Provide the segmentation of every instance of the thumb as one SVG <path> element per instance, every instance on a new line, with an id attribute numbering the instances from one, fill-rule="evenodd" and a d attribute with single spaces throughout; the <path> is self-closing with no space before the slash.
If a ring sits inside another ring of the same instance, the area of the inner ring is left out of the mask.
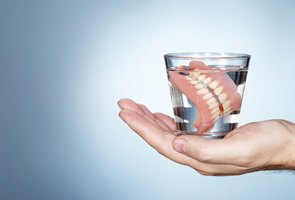
<path id="1" fill-rule="evenodd" d="M 205 141 L 205 139 L 199 136 L 185 135 L 181 135 L 177 137 L 176 137 L 173 142 L 173 147 L 177 152 L 185 154 L 190 157 L 194 158 L 198 160 L 204 160 L 205 155 L 204 148 L 206 145 L 207 141 Z"/>
<path id="2" fill-rule="evenodd" d="M 230 144 L 229 139 L 207 139 L 203 137 L 199 136 L 191 135 L 182 135 L 176 137 L 173 142 L 173 147 L 176 152 L 182 153 L 201 162 L 208 163 L 231 163 L 233 159 L 237 159 L 239 155 L 236 155 L 235 152 L 238 152 L 238 145 L 234 144 Z"/>

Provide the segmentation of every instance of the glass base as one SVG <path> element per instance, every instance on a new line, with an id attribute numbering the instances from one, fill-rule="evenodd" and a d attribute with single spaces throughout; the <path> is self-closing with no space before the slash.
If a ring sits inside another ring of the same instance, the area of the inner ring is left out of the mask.
<path id="1" fill-rule="evenodd" d="M 178 131 L 177 130 L 176 135 L 194 135 L 203 137 L 209 139 L 221 139 L 225 137 L 227 133 L 228 132 L 212 132 L 198 133 L 194 131 L 190 132 L 191 131 Z"/>

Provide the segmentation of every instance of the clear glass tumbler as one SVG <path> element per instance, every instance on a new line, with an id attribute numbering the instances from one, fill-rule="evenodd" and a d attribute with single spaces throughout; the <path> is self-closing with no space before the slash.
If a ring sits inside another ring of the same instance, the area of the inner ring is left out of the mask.
<path id="1" fill-rule="evenodd" d="M 164 55 L 169 83 L 172 104 L 178 131 L 177 134 L 193 134 L 203 136 L 209 138 L 223 138 L 226 134 L 234 129 L 238 126 L 243 96 L 250 58 L 250 55 L 237 53 L 224 53 L 202 52 L 194 52 L 190 53 L 170 53 Z"/>

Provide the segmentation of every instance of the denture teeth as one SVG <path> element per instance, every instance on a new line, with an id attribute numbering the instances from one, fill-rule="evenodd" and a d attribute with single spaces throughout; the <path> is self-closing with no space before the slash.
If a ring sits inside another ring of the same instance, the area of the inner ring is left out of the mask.
<path id="1" fill-rule="evenodd" d="M 213 97 L 211 98 L 208 100 L 207 99 L 207 104 L 210 105 L 217 102 L 215 98 Z"/>
<path id="2" fill-rule="evenodd" d="M 214 107 L 211 111 L 211 114 L 215 114 L 216 112 L 220 113 L 220 110 L 217 106 L 215 109 Z"/>
<path id="3" fill-rule="evenodd" d="M 219 109 L 219 104 L 217 102 L 212 104 L 209 106 L 209 109 L 213 109 L 215 107 Z"/>
<path id="4" fill-rule="evenodd" d="M 222 94 L 221 93 L 223 90 L 222 86 L 219 87 L 214 90 L 214 91 L 216 95 Z"/>
<path id="5" fill-rule="evenodd" d="M 218 98 L 221 103 L 224 103 L 225 102 L 227 98 L 227 94 L 225 93 L 223 93 L 219 95 Z"/>
<path id="6" fill-rule="evenodd" d="M 184 77 L 184 78 L 189 81 L 193 80 L 191 77 L 187 76 Z"/>
<path id="7" fill-rule="evenodd" d="M 210 88 L 214 90 L 215 89 L 217 88 L 218 84 L 218 82 L 216 81 L 212 81 L 209 85 Z"/>
<path id="8" fill-rule="evenodd" d="M 212 80 L 210 77 L 207 77 L 206 80 L 205 78 L 203 82 L 208 85 Z"/>
<path id="9" fill-rule="evenodd" d="M 190 83 L 194 85 L 198 84 L 198 81 L 194 80 L 191 80 Z"/>
<path id="10" fill-rule="evenodd" d="M 231 113 L 232 111 L 230 107 L 226 109 L 225 109 L 223 113 L 223 115 L 227 115 Z"/>
<path id="11" fill-rule="evenodd" d="M 207 77 L 203 74 L 204 75 L 199 76 L 198 79 L 202 81 Z"/>
<path id="12" fill-rule="evenodd" d="M 201 83 L 200 83 L 196 84 L 194 87 L 197 89 L 203 89 L 207 87 L 203 84 Z"/>
<path id="13" fill-rule="evenodd" d="M 224 112 L 226 112 L 231 111 L 231 107 L 230 106 L 225 109 L 224 108 Z"/>
<path id="14" fill-rule="evenodd" d="M 213 95 L 213 94 L 209 92 L 210 93 L 208 93 L 202 97 L 204 98 L 202 99 L 206 100 L 214 96 Z"/>
<path id="15" fill-rule="evenodd" d="M 217 112 L 215 113 L 211 116 L 211 120 L 215 120 L 221 115 L 219 114 L 221 113 Z"/>
<path id="16" fill-rule="evenodd" d="M 206 88 L 200 90 L 199 91 L 198 89 L 197 94 L 202 95 L 200 94 L 205 94 L 209 93 L 209 90 Z"/>
<path id="17" fill-rule="evenodd" d="M 193 78 L 197 78 L 201 73 L 198 71 L 192 71 L 194 72 L 190 72 L 190 76 L 195 77 Z"/>
<path id="18" fill-rule="evenodd" d="M 223 117 L 224 116 L 231 114 L 232 111 L 227 111 L 229 112 L 223 113 Z"/>
<path id="19" fill-rule="evenodd" d="M 230 101 L 228 100 L 222 104 L 223 106 L 224 111 L 225 110 L 229 108 L 230 104 Z"/>

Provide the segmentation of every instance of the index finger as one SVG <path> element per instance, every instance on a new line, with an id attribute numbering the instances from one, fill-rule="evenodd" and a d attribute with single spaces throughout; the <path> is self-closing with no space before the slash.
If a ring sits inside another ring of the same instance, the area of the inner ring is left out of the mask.
<path id="1" fill-rule="evenodd" d="M 120 111 L 119 115 L 128 125 L 132 130 L 133 130 L 149 144 L 160 153 L 170 159 L 182 164 L 188 165 L 189 164 L 195 163 L 197 162 L 193 159 L 189 157 L 174 150 L 172 146 L 173 140 L 175 139 L 176 135 L 173 133 L 159 128 L 159 127 L 147 120 L 142 116 L 140 114 L 130 110 L 125 110 Z"/>

